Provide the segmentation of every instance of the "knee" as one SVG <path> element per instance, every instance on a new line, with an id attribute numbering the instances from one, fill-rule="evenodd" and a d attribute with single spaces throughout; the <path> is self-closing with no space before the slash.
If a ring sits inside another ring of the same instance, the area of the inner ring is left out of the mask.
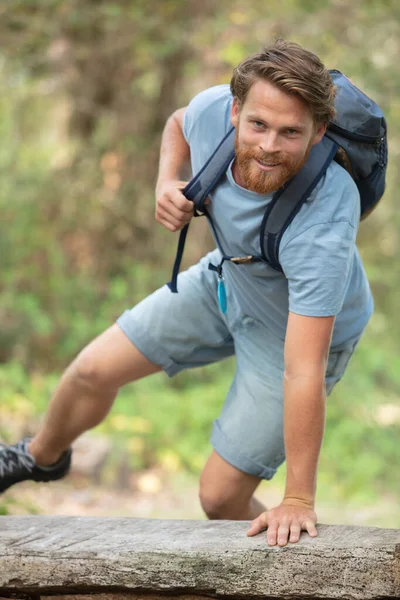
<path id="1" fill-rule="evenodd" d="M 215 485 L 210 484 L 205 480 L 201 478 L 199 493 L 199 497 L 202 508 L 208 518 L 212 520 L 231 519 L 236 519 L 237 507 L 235 504 L 234 499 L 230 497 L 229 490 L 223 489 Z"/>
<path id="2" fill-rule="evenodd" d="M 107 387 L 107 382 L 105 379 L 99 364 L 90 349 L 85 348 L 72 363 L 69 370 L 74 382 L 81 387 L 92 389 L 103 389 Z"/>

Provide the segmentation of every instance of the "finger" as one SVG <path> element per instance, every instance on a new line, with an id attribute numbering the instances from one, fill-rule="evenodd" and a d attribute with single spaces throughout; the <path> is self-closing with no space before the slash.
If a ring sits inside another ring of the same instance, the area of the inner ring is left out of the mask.
<path id="1" fill-rule="evenodd" d="M 158 207 L 156 211 L 156 219 L 168 222 L 173 226 L 175 227 L 179 227 L 182 223 L 180 219 L 173 214 L 172 214 L 168 211 L 160 207 Z"/>
<path id="2" fill-rule="evenodd" d="M 184 211 L 178 208 L 169 200 L 166 202 L 162 202 L 157 205 L 157 211 L 163 211 L 167 214 L 172 216 L 181 223 L 185 221 L 185 222 L 189 221 L 192 215 L 192 212 Z"/>
<path id="3" fill-rule="evenodd" d="M 269 525 L 267 532 L 267 540 L 268 544 L 272 546 L 276 545 L 277 541 L 278 531 L 278 525 L 274 523 L 274 524 Z"/>
<path id="4" fill-rule="evenodd" d="M 307 530 L 308 534 L 312 537 L 317 537 L 318 535 L 318 533 L 315 524 L 312 520 L 307 520 L 303 525 L 303 529 Z"/>
<path id="5" fill-rule="evenodd" d="M 204 202 L 204 205 L 208 205 L 212 202 L 211 201 L 210 197 L 207 197 Z"/>
<path id="6" fill-rule="evenodd" d="M 247 532 L 247 536 L 251 536 L 255 535 L 264 529 L 268 526 L 267 516 L 266 513 L 262 513 L 260 516 L 253 520 L 249 529 Z"/>
<path id="7" fill-rule="evenodd" d="M 281 524 L 278 529 L 277 535 L 278 543 L 279 546 L 284 546 L 287 544 L 289 535 L 289 526 L 285 524 L 285 525 Z"/>
<path id="8" fill-rule="evenodd" d="M 177 227 L 174 226 L 167 221 L 162 219 L 158 219 L 158 222 L 169 231 L 174 232 L 178 231 Z"/>
<path id="9" fill-rule="evenodd" d="M 188 213 L 189 212 L 193 212 L 194 208 L 194 203 L 186 198 L 183 194 L 178 191 L 177 192 L 169 195 L 168 199 L 175 207 L 181 211 Z"/>
<path id="10" fill-rule="evenodd" d="M 173 206 L 175 210 L 179 210 L 186 213 L 193 212 L 194 207 L 194 203 L 186 198 L 179 189 L 175 187 L 171 190 L 166 191 L 163 193 L 157 196 L 157 205 L 165 209 L 169 210 Z"/>
<path id="11" fill-rule="evenodd" d="M 176 232 L 179 231 L 184 228 L 185 224 L 178 224 L 172 223 L 170 219 L 163 217 L 158 217 L 157 220 L 160 224 L 172 232 Z"/>
<path id="12" fill-rule="evenodd" d="M 301 530 L 300 525 L 297 523 L 292 523 L 290 527 L 290 535 L 289 542 L 294 543 L 298 542 L 300 538 Z"/>
<path id="13" fill-rule="evenodd" d="M 172 215 L 167 211 L 160 208 L 156 212 L 156 220 L 164 225 L 166 222 L 173 228 L 172 230 L 176 231 L 181 229 L 191 220 L 185 216 L 177 219 L 174 215 Z"/>
<path id="14" fill-rule="evenodd" d="M 178 207 L 184 212 L 193 214 L 194 210 L 194 204 L 193 202 L 188 200 L 185 197 L 185 202 L 180 202 L 180 203 Z"/>
<path id="15" fill-rule="evenodd" d="M 183 189 L 187 186 L 189 182 L 185 181 L 178 181 L 176 182 L 177 188 L 182 190 Z"/>
<path id="16" fill-rule="evenodd" d="M 172 231 L 176 231 L 181 227 L 181 223 L 170 215 L 164 211 L 158 211 L 156 214 L 156 219 L 157 221 L 168 229 Z"/>

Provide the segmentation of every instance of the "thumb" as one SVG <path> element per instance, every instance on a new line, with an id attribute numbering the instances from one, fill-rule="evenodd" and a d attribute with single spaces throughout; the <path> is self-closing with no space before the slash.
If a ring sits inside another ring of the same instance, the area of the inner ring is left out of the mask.
<path id="1" fill-rule="evenodd" d="M 251 536 L 255 535 L 264 529 L 267 528 L 268 524 L 267 513 L 265 512 L 261 514 L 261 515 L 251 522 L 251 526 L 247 532 L 247 536 Z"/>
<path id="2" fill-rule="evenodd" d="M 184 181 L 180 180 L 181 181 L 177 181 L 176 184 L 177 189 L 181 190 L 181 191 L 186 187 L 189 182 L 188 181 Z"/>
<path id="3" fill-rule="evenodd" d="M 208 197 L 207 197 L 204 202 L 204 205 L 209 205 L 211 203 L 211 199 Z"/>

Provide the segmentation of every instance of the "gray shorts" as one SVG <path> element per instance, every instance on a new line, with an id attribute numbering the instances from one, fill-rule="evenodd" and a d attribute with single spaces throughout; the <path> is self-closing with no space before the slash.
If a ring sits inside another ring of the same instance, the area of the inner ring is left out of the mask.
<path id="1" fill-rule="evenodd" d="M 214 422 L 211 437 L 211 443 L 218 454 L 229 463 L 242 471 L 264 479 L 271 479 L 285 458 L 283 432 L 283 380 L 284 362 L 283 358 L 284 342 L 273 335 L 266 324 L 246 314 L 242 314 L 231 297 L 226 315 L 221 313 L 217 299 L 217 275 L 208 269 L 209 258 L 205 257 L 199 263 L 180 275 L 178 281 L 179 294 L 173 294 L 166 285 L 153 293 L 132 309 L 124 312 L 117 323 L 135 346 L 152 362 L 161 366 L 170 377 L 184 369 L 203 366 L 236 354 L 236 372 L 220 415 Z M 356 343 L 343 350 L 330 353 L 326 376 L 326 388 L 328 395 L 342 376 L 355 348 Z"/>

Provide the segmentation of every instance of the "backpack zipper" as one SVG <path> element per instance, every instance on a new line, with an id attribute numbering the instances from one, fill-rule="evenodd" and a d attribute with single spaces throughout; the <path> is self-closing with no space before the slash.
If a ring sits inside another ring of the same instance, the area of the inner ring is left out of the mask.
<path id="1" fill-rule="evenodd" d="M 381 135 L 377 136 L 367 136 L 362 134 L 358 134 L 350 132 L 334 123 L 330 123 L 328 126 L 328 130 L 339 133 L 344 137 L 348 139 L 366 143 L 379 145 L 383 139 Z"/>

